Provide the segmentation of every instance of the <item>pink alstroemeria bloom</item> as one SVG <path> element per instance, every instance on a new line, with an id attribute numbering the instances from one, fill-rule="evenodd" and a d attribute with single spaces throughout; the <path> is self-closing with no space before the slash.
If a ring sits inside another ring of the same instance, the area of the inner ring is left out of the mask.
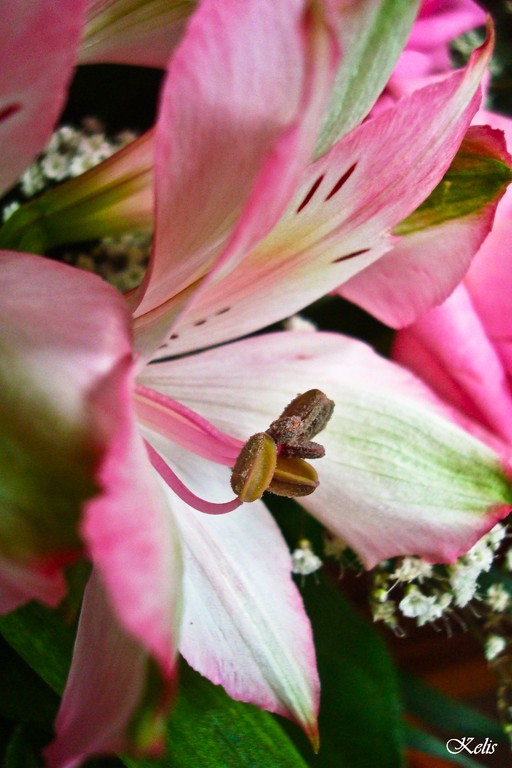
<path id="1" fill-rule="evenodd" d="M 413 325 L 399 332 L 394 346 L 394 357 L 414 371 L 451 407 L 453 419 L 494 447 L 510 465 L 512 458 L 512 348 L 511 344 L 512 194 L 508 191 L 498 207 L 494 227 L 473 262 L 463 282 L 442 305 L 425 314 Z M 509 141 L 512 139 L 512 121 L 508 118 L 483 111 L 477 117 L 504 131 Z"/>
<path id="2" fill-rule="evenodd" d="M 189 351 L 245 333 L 297 310 L 381 256 L 391 246 L 390 230 L 408 216 L 440 181 L 464 134 L 478 102 L 477 88 L 490 52 L 489 42 L 475 54 L 467 68 L 403 101 L 396 109 L 354 130 L 312 165 L 308 165 L 334 68 L 335 48 L 320 6 L 295 0 L 277 4 L 264 0 L 244 4 L 206 0 L 200 5 L 169 65 L 155 140 L 156 214 L 154 251 L 146 282 L 131 300 L 135 315 L 135 346 L 141 357 L 133 360 L 129 315 L 119 296 L 96 278 L 34 256 L 3 252 L 2 340 L 6 372 L 10 371 L 25 399 L 13 409 L 9 435 L 22 456 L 36 418 L 42 427 L 29 458 L 41 475 L 48 463 L 58 481 L 77 478 L 59 504 L 73 513 L 65 526 L 51 504 L 42 519 L 37 501 L 49 499 L 48 484 L 35 482 L 23 508 L 23 522 L 35 535 L 12 537 L 5 555 L 7 577 L 3 583 L 12 606 L 34 595 L 55 604 L 64 590 L 59 565 L 84 552 L 96 569 L 86 592 L 72 669 L 57 723 L 57 739 L 47 752 L 51 766 L 73 766 L 88 755 L 137 745 L 135 720 L 145 693 L 147 664 L 157 662 L 163 686 L 153 693 L 154 732 L 146 747 L 159 748 L 159 725 L 173 679 L 174 654 L 177 646 L 194 667 L 225 687 L 231 695 L 292 717 L 315 739 L 318 686 L 310 631 L 298 592 L 289 578 L 290 560 L 277 528 L 261 502 L 220 517 L 204 513 L 234 509 L 228 471 L 244 439 L 268 425 L 298 391 L 321 386 L 337 403 L 337 414 L 325 441 L 332 458 L 323 460 L 320 491 L 305 505 L 334 532 L 346 538 L 369 567 L 383 557 L 414 552 L 433 559 L 450 560 L 466 549 L 504 513 L 511 494 L 495 454 L 431 410 L 418 383 L 356 342 L 327 335 L 284 334 L 241 342 L 170 363 L 143 366 L 163 343 L 167 353 Z M 69 465 L 50 451 L 54 421 L 71 446 Z M 21 595 L 8 591 L 11 568 L 25 574 Z M 37 577 L 60 577 L 50 596 L 39 593 Z M 181 546 L 184 558 L 182 622 L 180 618 Z M 12 498 L 16 500 L 24 467 L 14 475 Z M 454 280 L 447 261 L 442 280 Z M 434 104 L 437 121 L 428 121 Z"/>
<path id="3" fill-rule="evenodd" d="M 178 626 L 181 565 L 173 513 L 177 498 L 167 490 L 169 481 L 185 499 L 206 512 L 225 512 L 241 505 L 224 482 L 228 505 L 197 500 L 135 429 L 134 370 L 128 309 L 119 295 L 93 277 L 28 254 L 5 251 L 0 254 L 2 265 L 2 381 L 12 379 L 3 389 L 4 430 L 10 451 L 3 458 L 13 479 L 6 502 L 2 547 L 3 607 L 6 611 L 35 596 L 54 606 L 64 594 L 63 566 L 85 553 L 97 567 L 87 592 L 77 647 L 89 659 L 79 664 L 80 685 L 90 682 L 77 704 L 86 711 L 67 739 L 67 728 L 76 713 L 72 693 L 65 701 L 57 729 L 64 733 L 48 753 L 51 764 L 74 764 L 88 754 L 120 749 L 138 740 L 133 715 L 146 697 L 148 659 L 159 665 L 161 690 L 152 690 L 153 728 L 157 730 L 173 679 Z M 252 187 L 271 162 L 277 175 L 268 203 L 280 209 L 313 150 L 317 125 L 334 71 L 337 49 L 320 5 L 295 0 L 277 5 L 266 0 L 245 5 L 242 13 L 237 2 L 204 2 L 189 25 L 186 41 L 171 65 L 166 91 L 176 94 L 180 112 L 188 102 L 191 81 L 201 100 L 218 102 L 210 118 L 194 126 L 209 142 L 208 131 L 231 150 L 229 133 L 235 127 L 241 162 L 227 182 L 240 205 L 250 196 Z M 225 607 L 226 617 L 236 618 L 230 651 L 246 670 L 242 677 L 229 659 L 222 666 L 223 683 L 232 694 L 295 718 L 315 740 L 318 685 L 311 633 L 299 595 L 291 579 L 289 553 L 268 513 L 261 514 L 252 528 L 254 559 L 259 536 L 276 569 L 268 577 L 262 561 L 242 579 L 234 578 L 229 594 L 236 604 Z M 243 443 L 222 434 L 195 414 L 145 387 L 136 388 L 136 402 L 142 423 L 171 435 L 181 445 L 224 465 L 233 465 Z M 33 48 L 46 29 L 30 20 L 17 24 Z M 5 107 L 1 126 L 9 139 L 11 123 L 24 104 Z M 232 534 L 224 525 L 223 539 L 237 551 L 236 533 L 244 521 L 239 519 Z M 145 749 L 157 749 L 161 733 L 148 732 L 145 722 Z M 21 170 L 19 159 L 13 156 L 7 186 Z M 37 72 L 29 71 L 30 83 L 17 83 L 18 93 L 37 80 Z M 240 601 L 253 607 L 249 616 L 235 607 Z M 34 153 L 47 137 L 41 136 L 29 146 Z M 194 537 L 200 550 L 200 524 L 198 520 Z M 22 493 L 26 473 L 34 479 Z M 288 636 L 294 637 L 294 653 L 288 647 Z M 16 513 L 20 517 L 14 534 L 12 521 Z M 74 59 L 69 52 L 67 76 Z M 237 75 L 244 71 L 251 83 Z M 122 664 L 112 664 L 112 653 Z M 73 670 L 68 691 L 73 691 Z"/>

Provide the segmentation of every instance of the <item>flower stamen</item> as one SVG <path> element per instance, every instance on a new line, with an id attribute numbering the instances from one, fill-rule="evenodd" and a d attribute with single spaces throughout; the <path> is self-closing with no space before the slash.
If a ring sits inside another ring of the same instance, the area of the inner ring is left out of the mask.
<path id="1" fill-rule="evenodd" d="M 326 427 L 333 411 L 334 403 L 319 390 L 313 389 L 296 397 L 284 410 L 279 418 L 273 422 L 265 433 L 258 433 L 249 438 L 239 455 L 232 472 L 231 486 L 240 501 L 249 502 L 259 499 L 265 491 L 288 497 L 299 497 L 311 494 L 318 486 L 319 482 L 317 472 L 303 459 L 312 459 L 321 458 L 325 453 L 323 446 L 310 440 Z"/>

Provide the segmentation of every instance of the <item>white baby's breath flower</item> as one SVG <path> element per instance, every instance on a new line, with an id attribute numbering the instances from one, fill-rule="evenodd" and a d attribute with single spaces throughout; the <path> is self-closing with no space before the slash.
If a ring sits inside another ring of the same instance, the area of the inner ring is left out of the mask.
<path id="1" fill-rule="evenodd" d="M 6 205 L 2 212 L 3 222 L 7 221 L 14 212 L 20 208 L 20 203 L 17 201 L 12 201 L 10 204 Z"/>
<path id="2" fill-rule="evenodd" d="M 415 585 L 411 585 L 406 591 L 405 595 L 399 603 L 399 608 L 403 615 L 408 618 L 417 618 L 429 612 L 431 606 L 434 601 L 434 597 L 426 595 Z"/>
<path id="3" fill-rule="evenodd" d="M 417 622 L 418 626 L 422 626 L 428 623 L 434 622 L 441 618 L 450 606 L 452 602 L 452 596 L 447 593 L 438 593 L 438 594 L 431 596 L 431 602 L 429 603 L 428 610 L 425 610 L 421 615 L 417 617 Z"/>
<path id="4" fill-rule="evenodd" d="M 292 572 L 296 574 L 305 576 L 316 572 L 322 565 L 322 560 L 313 552 L 310 541 L 302 539 L 297 547 L 292 554 Z"/>
<path id="5" fill-rule="evenodd" d="M 481 571 L 478 566 L 471 565 L 467 565 L 462 562 L 458 562 L 449 568 L 449 577 L 450 585 L 453 591 L 455 600 L 455 605 L 460 608 L 466 607 L 471 600 L 477 595 L 477 581 Z"/>
<path id="6" fill-rule="evenodd" d="M 317 329 L 316 325 L 308 319 L 300 315 L 293 315 L 284 321 L 283 323 L 285 330 L 290 331 L 316 331 Z"/>
<path id="7" fill-rule="evenodd" d="M 468 565 L 473 566 L 483 572 L 488 572 L 492 565 L 494 558 L 494 551 L 487 541 L 487 537 L 484 537 L 477 542 L 461 559 L 461 561 Z"/>
<path id="8" fill-rule="evenodd" d="M 20 180 L 21 190 L 26 197 L 30 197 L 41 191 L 45 186 L 45 180 L 40 167 L 36 162 L 25 171 Z"/>
<path id="9" fill-rule="evenodd" d="M 506 589 L 500 584 L 493 584 L 488 589 L 486 593 L 485 600 L 486 604 L 496 613 L 502 613 L 507 609 L 510 603 L 510 597 Z"/>
<path id="10" fill-rule="evenodd" d="M 394 572 L 390 576 L 391 579 L 395 579 L 401 582 L 409 582 L 417 579 L 420 583 L 424 580 L 432 577 L 433 573 L 433 566 L 429 563 L 417 557 L 409 556 L 401 559 Z"/>
<path id="11" fill-rule="evenodd" d="M 506 527 L 502 524 L 498 522 L 484 538 L 486 542 L 495 552 L 498 550 L 506 536 Z"/>
<path id="12" fill-rule="evenodd" d="M 506 640 L 501 636 L 495 634 L 491 634 L 486 640 L 485 645 L 485 656 L 488 661 L 492 661 L 505 650 L 506 646 Z"/>
<path id="13" fill-rule="evenodd" d="M 378 602 L 372 605 L 372 609 L 373 621 L 376 622 L 380 621 L 391 627 L 396 626 L 396 602 L 389 600 L 386 602 Z"/>

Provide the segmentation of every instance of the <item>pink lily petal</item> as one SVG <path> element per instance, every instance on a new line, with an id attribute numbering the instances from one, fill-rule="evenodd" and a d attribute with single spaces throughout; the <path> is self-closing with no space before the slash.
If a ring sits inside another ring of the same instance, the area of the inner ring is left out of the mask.
<path id="1" fill-rule="evenodd" d="M 168 390 L 190 407 L 197 409 L 217 426 L 243 438 L 265 428 L 296 394 L 318 386 L 336 403 L 333 419 L 319 438 L 326 448 L 326 457 L 316 463 L 321 486 L 302 502 L 320 521 L 350 544 L 368 567 L 393 555 L 414 553 L 435 561 L 453 561 L 509 511 L 512 495 L 497 455 L 470 435 L 453 425 L 432 393 L 408 372 L 381 358 L 362 343 L 333 334 L 288 332 L 252 338 L 226 347 L 150 367 L 146 383 L 164 392 Z"/>
<path id="2" fill-rule="evenodd" d="M 405 364 L 428 382 L 431 387 L 455 406 L 508 442 L 512 442 L 512 389 L 502 364 L 475 309 L 467 289 L 460 285 L 443 305 L 430 311 L 412 326 L 399 334 L 394 352 L 395 359 Z M 427 354 L 416 359 L 417 346 Z M 430 364 L 432 358 L 436 364 L 434 368 Z M 411 340 L 415 346 L 411 347 Z"/>
<path id="3" fill-rule="evenodd" d="M 332 39 L 318 6 L 312 11 L 300 0 L 246 4 L 242 12 L 235 0 L 220 4 L 205 0 L 192 18 L 185 37 L 170 64 L 156 136 L 155 174 L 158 192 L 154 254 L 135 314 L 140 317 L 139 326 L 151 337 L 152 327 L 169 298 L 182 292 L 204 276 L 217 257 L 222 254 L 219 269 L 238 260 L 241 254 L 273 226 L 288 201 L 314 146 L 317 121 L 324 105 L 335 64 Z M 142 344 L 139 330 L 138 346 L 159 346 L 153 339 Z M 155 337 L 161 341 L 161 330 L 157 327 Z M 153 310 L 157 318 L 146 315 Z"/>
<path id="4" fill-rule="evenodd" d="M 93 572 L 85 592 L 71 668 L 55 726 L 56 738 L 45 751 L 47 768 L 74 768 L 82 763 L 87 757 L 134 748 L 134 718 L 142 706 L 147 684 L 148 660 L 146 651 L 124 632 L 115 617 L 98 575 Z M 157 702 L 151 701 L 156 710 L 149 713 L 150 718 L 155 718 L 153 736 L 146 748 L 156 754 L 162 750 L 162 731 Z"/>
<path id="5" fill-rule="evenodd" d="M 42 574 L 42 584 L 48 583 L 49 575 L 80 556 L 81 544 L 76 526 L 84 502 L 98 493 L 98 469 L 105 457 L 110 436 L 105 428 L 103 408 L 96 399 L 100 390 L 115 400 L 118 392 L 118 368 L 131 364 L 130 318 L 121 296 L 97 277 L 45 259 L 20 253 L 0 252 L 2 274 L 0 310 L 0 407 L 4 439 L 0 456 L 4 475 L 1 556 Z M 55 603 L 55 595 L 48 594 L 51 603 Z"/>
<path id="6" fill-rule="evenodd" d="M 450 67 L 450 61 L 448 43 L 460 35 L 469 30 L 485 24 L 486 20 L 486 13 L 472 0 L 423 0 L 419 16 L 412 29 L 406 48 L 424 52 L 430 57 L 430 72 L 444 71 Z"/>
<path id="7" fill-rule="evenodd" d="M 52 607 L 56 607 L 66 594 L 67 586 L 62 571 L 32 568 L 26 568 L 4 558 L 0 558 L 0 613 L 9 613 L 30 600 L 35 599 Z"/>
<path id="8" fill-rule="evenodd" d="M 29 3 L 19 0 L 11 0 L 2 6 L 2 27 L 10 33 L 3 36 L 0 52 L 0 70 L 2 74 L 2 85 L 0 89 L 0 137 L 2 148 L 2 160 L 0 176 L 0 191 L 4 192 L 15 182 L 36 154 L 42 150 L 48 139 L 63 105 L 68 84 L 72 74 L 80 38 L 85 0 L 63 0 L 57 4 L 51 0 L 35 0 Z"/>
<path id="9" fill-rule="evenodd" d="M 450 204 L 444 199 L 437 210 L 433 210 L 409 232 L 405 228 L 405 233 L 392 250 L 381 259 L 356 275 L 339 289 L 341 295 L 369 311 L 383 322 L 393 327 L 408 325 L 432 306 L 443 302 L 466 273 L 474 256 L 491 230 L 497 205 L 505 191 L 507 182 L 504 173 L 501 187 L 490 191 L 488 176 L 484 179 L 481 188 L 476 174 L 473 183 L 474 211 L 467 213 L 467 199 L 462 205 Z M 489 158 L 503 163 L 503 170 L 509 167 L 512 161 L 506 150 L 502 134 L 487 127 L 472 127 L 469 130 L 461 147 L 461 169 L 453 172 L 461 174 L 462 179 L 471 172 L 471 165 L 478 172 L 478 163 Z M 456 177 L 445 182 L 447 188 L 457 181 Z"/>
<path id="10" fill-rule="evenodd" d="M 180 650 L 191 666 L 217 684 L 221 684 L 232 698 L 252 703 L 291 718 L 300 723 L 314 742 L 316 736 L 316 717 L 319 690 L 311 631 L 299 593 L 292 580 L 290 555 L 275 523 L 262 504 L 245 505 L 228 515 L 215 517 L 197 512 L 168 492 L 168 501 L 174 511 L 184 549 L 184 610 Z M 229 474 L 226 469 L 196 456 L 188 455 L 170 441 L 159 441 L 158 447 L 167 462 L 175 469 L 194 492 L 221 501 L 225 498 Z"/>
<path id="11" fill-rule="evenodd" d="M 138 0 L 88 0 L 87 7 L 85 28 L 79 60 L 79 64 L 94 63 L 116 63 L 165 68 L 168 62 L 170 54 L 180 39 L 188 17 L 194 9 L 195 4 L 192 0 L 186 4 L 180 0 L 147 0 L 143 4 Z"/>
<path id="12" fill-rule="evenodd" d="M 473 262 L 466 279 L 466 285 L 470 293 L 473 303 L 490 339 L 499 353 L 509 377 L 512 377 L 512 321 L 509 309 L 512 286 L 512 271 L 510 267 L 512 255 L 511 241 L 512 231 L 512 189 L 509 188 L 498 208 L 493 228 Z M 504 131 L 509 147 L 512 143 L 512 119 L 481 110 L 477 116 L 478 120 L 489 124 Z"/>
<path id="13" fill-rule="evenodd" d="M 143 441 L 137 429 L 134 413 L 131 407 L 132 381 L 121 369 L 118 374 L 121 380 L 117 401 L 113 402 L 108 392 L 100 392 L 97 397 L 98 405 L 104 409 L 105 427 L 111 434 L 109 452 L 102 465 L 99 474 L 104 493 L 88 504 L 82 529 L 90 557 L 101 575 L 113 607 L 122 625 L 158 662 L 165 677 L 172 677 L 180 616 L 181 558 L 179 544 L 171 511 L 161 490 L 157 474 L 152 467 Z M 110 423 L 116 424 L 115 432 Z"/>
<path id="14" fill-rule="evenodd" d="M 225 340 L 254 330 L 264 323 L 271 323 L 295 312 L 346 281 L 382 256 L 391 246 L 390 230 L 416 208 L 441 180 L 467 129 L 478 103 L 477 88 L 493 45 L 490 39 L 472 58 L 466 70 L 458 71 L 404 99 L 392 109 L 367 122 L 342 139 L 329 153 L 311 166 L 288 210 L 274 230 L 246 256 L 238 266 L 217 282 L 215 266 L 209 278 L 210 284 L 197 303 L 179 317 L 163 354 L 178 353 Z M 165 313 L 173 311 L 171 301 Z M 434 111 L 437 120 L 430 120 Z"/>

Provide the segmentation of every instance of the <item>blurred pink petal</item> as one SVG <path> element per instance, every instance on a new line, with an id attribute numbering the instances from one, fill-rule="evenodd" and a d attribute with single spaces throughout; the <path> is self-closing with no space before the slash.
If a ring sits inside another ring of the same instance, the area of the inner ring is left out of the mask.
<path id="1" fill-rule="evenodd" d="M 93 572 L 85 592 L 70 673 L 55 726 L 56 738 L 45 751 L 47 768 L 75 768 L 90 756 L 134 749 L 134 712 L 147 717 L 149 722 L 153 721 L 154 736 L 146 746 L 146 751 L 157 754 L 163 749 L 161 715 L 158 704 L 162 705 L 165 693 L 159 703 L 148 696 L 145 706 L 153 705 L 149 712 L 142 713 L 148 682 L 148 657 L 143 648 L 126 634 L 116 619 L 98 575 Z M 167 688 L 173 683 L 172 679 L 167 681 Z"/>
<path id="2" fill-rule="evenodd" d="M 138 432 L 132 402 L 132 380 L 121 369 L 117 400 L 113 401 L 109 391 L 100 392 L 97 398 L 99 407 L 103 407 L 106 424 L 111 436 L 109 451 L 98 474 L 104 492 L 88 504 L 85 514 L 82 531 L 91 558 L 101 575 L 114 609 L 122 624 L 158 661 L 164 674 L 170 675 L 173 669 L 180 612 L 181 560 L 179 542 L 171 513 L 149 459 L 142 439 Z"/>
<path id="3" fill-rule="evenodd" d="M 3 494 L 1 555 L 19 565 L 19 578 L 31 567 L 35 576 L 26 582 L 24 589 L 35 589 L 33 596 L 47 595 L 53 605 L 62 586 L 57 573 L 79 556 L 82 547 L 75 527 L 84 502 L 99 492 L 98 470 L 108 450 L 111 434 L 104 420 L 103 406 L 95 400 L 101 390 L 115 400 L 119 391 L 118 368 L 131 364 L 130 319 L 121 295 L 95 276 L 36 256 L 5 251 L 0 253 L 2 272 L 0 315 L 1 356 L 0 365 L 0 406 L 4 439 L 1 461 L 6 473 Z M 37 572 L 42 576 L 42 595 L 35 588 Z M 53 589 L 48 593 L 48 583 L 53 583 Z"/>
<path id="4" fill-rule="evenodd" d="M 67 586 L 63 573 L 59 569 L 38 568 L 34 566 L 25 567 L 5 558 L 0 558 L 0 613 L 7 613 L 14 610 L 29 601 L 35 599 L 52 607 L 56 607 L 66 594 Z"/>
<path id="5" fill-rule="evenodd" d="M 63 106 L 68 85 L 71 78 L 80 40 L 85 0 L 63 0 L 57 4 L 52 0 L 10 0 L 2 5 L 2 25 L 4 32 L 0 49 L 0 70 L 2 74 L 2 85 L 0 89 L 0 137 L 2 148 L 2 160 L 0 174 L 0 192 L 4 192 L 14 184 L 36 154 L 44 148 Z"/>

